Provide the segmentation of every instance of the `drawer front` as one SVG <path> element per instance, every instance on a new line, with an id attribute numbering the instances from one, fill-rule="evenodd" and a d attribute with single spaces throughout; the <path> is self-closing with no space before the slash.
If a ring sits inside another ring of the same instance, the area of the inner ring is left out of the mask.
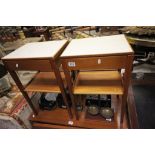
<path id="1" fill-rule="evenodd" d="M 81 58 L 75 58 L 63 60 L 66 64 L 67 62 L 67 66 L 69 70 L 76 70 L 81 69 L 85 70 L 90 69 L 118 69 L 125 68 L 125 65 L 127 61 L 125 60 L 127 60 L 127 56 L 110 56 L 106 57 L 97 57 Z"/>
<path id="2" fill-rule="evenodd" d="M 49 61 L 50 60 L 9 60 L 5 61 L 5 62 L 11 71 L 12 70 L 31 70 L 46 71 L 51 71 L 51 65 Z"/>

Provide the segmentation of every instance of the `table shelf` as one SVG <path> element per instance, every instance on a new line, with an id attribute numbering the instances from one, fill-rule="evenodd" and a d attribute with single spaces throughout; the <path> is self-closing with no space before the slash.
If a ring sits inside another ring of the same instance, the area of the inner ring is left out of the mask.
<path id="1" fill-rule="evenodd" d="M 120 125 L 119 122 L 120 119 L 119 112 L 118 108 L 120 104 L 120 100 L 117 100 L 117 98 L 114 94 L 114 96 L 112 96 L 112 107 L 115 109 L 114 118 L 111 122 L 106 121 L 105 119 L 98 115 L 99 116 L 92 116 L 88 115 L 86 107 L 82 112 L 79 112 L 79 120 L 76 119 L 75 116 L 70 120 L 71 119 L 68 119 L 67 111 L 65 109 L 57 108 L 53 110 L 49 111 L 45 110 L 40 110 L 38 114 L 35 117 L 31 116 L 30 119 L 33 123 L 32 126 L 35 128 L 69 128 L 67 129 L 74 128 L 85 128 L 89 129 L 96 128 L 96 129 L 103 128 L 113 128 L 111 129 L 119 128 Z M 123 123 L 123 128 L 128 128 L 128 124 L 125 117 L 124 125 Z M 72 121 L 73 123 L 72 125 L 68 125 L 69 121 Z M 85 101 L 85 97 L 83 97 L 83 99 L 82 103 L 86 102 Z"/>
<path id="2" fill-rule="evenodd" d="M 54 72 L 39 72 L 31 81 L 27 86 L 26 85 L 25 91 L 40 92 L 46 92 L 61 93 L 60 89 L 55 76 Z M 64 78 L 64 74 L 65 73 L 61 72 L 61 76 L 63 80 L 64 82 L 65 80 L 64 81 L 65 76 Z"/>
<path id="3" fill-rule="evenodd" d="M 117 121 L 114 121 L 110 122 L 100 119 L 101 120 L 96 119 L 96 120 L 89 118 L 82 119 L 81 117 L 78 121 L 75 117 L 71 120 L 68 119 L 68 114 L 66 110 L 65 109 L 57 108 L 57 109 L 49 111 L 46 110 L 42 111 L 40 110 L 38 114 L 38 115 L 34 116 L 36 117 L 31 116 L 30 119 L 33 123 L 32 125 L 35 127 L 35 124 L 38 123 L 43 123 L 51 125 L 52 126 L 48 128 L 52 128 L 53 125 L 58 125 L 60 126 L 56 128 L 63 128 L 61 127 L 66 126 L 66 128 L 71 128 L 69 127 L 76 128 L 109 128 L 118 128 L 118 126 Z M 73 123 L 71 126 L 69 123 L 69 121 L 72 121 Z"/>
<path id="4" fill-rule="evenodd" d="M 82 72 L 81 70 L 77 76 L 77 78 L 73 89 L 73 93 L 76 94 L 117 94 L 122 95 L 123 93 L 123 88 L 121 74 L 117 71 L 88 71 Z"/>

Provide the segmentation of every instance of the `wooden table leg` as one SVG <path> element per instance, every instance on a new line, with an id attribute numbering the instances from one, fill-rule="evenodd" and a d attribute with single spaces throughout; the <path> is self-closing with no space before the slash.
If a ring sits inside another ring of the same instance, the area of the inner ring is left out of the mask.
<path id="1" fill-rule="evenodd" d="M 68 86 L 69 92 L 73 106 L 73 107 L 76 117 L 77 121 L 79 118 L 78 113 L 76 109 L 76 105 L 77 105 L 75 100 L 74 97 L 73 93 L 72 92 L 72 82 L 71 78 L 70 73 L 67 68 L 66 63 L 62 61 L 62 65 L 66 79 L 67 84 Z"/>
<path id="2" fill-rule="evenodd" d="M 69 106 L 68 101 L 65 90 L 62 78 L 61 79 L 61 75 L 60 72 L 55 63 L 52 59 L 51 61 L 50 59 L 51 65 L 54 69 L 54 74 L 55 72 L 56 79 L 60 88 L 63 98 L 64 101 L 66 106 L 67 106 L 67 108 L 69 115 L 70 119 L 74 118 L 73 117 L 71 110 L 71 108 Z"/>
<path id="3" fill-rule="evenodd" d="M 24 91 L 24 88 L 20 80 L 19 79 L 19 78 L 16 72 L 14 71 L 12 71 L 8 70 L 10 74 L 15 82 L 17 86 L 27 101 L 29 105 L 36 116 L 38 113 L 38 112 L 35 108 L 32 102 L 27 93 L 27 92 Z"/>
<path id="4" fill-rule="evenodd" d="M 126 105 L 127 101 L 128 91 L 130 80 L 132 69 L 133 56 L 129 55 L 127 59 L 127 61 L 125 69 L 124 78 L 123 82 L 124 88 L 124 94 L 122 96 L 121 112 L 121 115 L 120 122 L 122 125 L 123 121 L 125 110 Z"/>

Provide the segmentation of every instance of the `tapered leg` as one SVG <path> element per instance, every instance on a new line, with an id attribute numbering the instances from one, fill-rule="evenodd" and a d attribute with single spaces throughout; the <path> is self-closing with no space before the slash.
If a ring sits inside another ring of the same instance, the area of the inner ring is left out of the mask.
<path id="1" fill-rule="evenodd" d="M 16 72 L 14 71 L 9 71 L 9 72 L 16 84 L 19 89 L 23 95 L 25 99 L 26 99 L 28 103 L 35 115 L 39 114 L 38 113 L 38 112 L 35 108 L 32 102 L 27 93 L 27 92 L 24 91 L 24 88 L 20 80 L 19 79 L 19 78 Z"/>
<path id="2" fill-rule="evenodd" d="M 68 70 L 65 62 L 62 62 L 62 64 L 64 72 L 66 79 L 67 84 L 68 86 L 69 92 L 71 99 L 73 107 L 76 117 L 77 121 L 79 118 L 78 113 L 76 109 L 76 105 L 77 105 L 73 94 L 72 91 L 73 87 L 72 86 L 72 81 L 69 70 Z"/>
<path id="3" fill-rule="evenodd" d="M 124 94 L 122 96 L 121 112 L 120 122 L 121 124 L 123 123 L 123 119 L 124 117 L 126 104 L 127 102 L 128 90 L 131 77 L 132 67 L 133 60 L 133 56 L 131 55 L 130 54 L 127 58 L 127 61 L 125 71 L 123 80 L 124 90 Z"/>
<path id="4" fill-rule="evenodd" d="M 71 108 L 69 106 L 68 101 L 65 90 L 62 78 L 61 79 L 61 75 L 60 72 L 55 63 L 52 59 L 51 61 L 50 59 L 51 65 L 54 69 L 54 74 L 55 72 L 56 79 L 60 88 L 63 98 L 64 101 L 66 106 L 67 106 L 67 108 L 69 115 L 70 119 L 74 118 L 73 117 L 71 110 Z"/>

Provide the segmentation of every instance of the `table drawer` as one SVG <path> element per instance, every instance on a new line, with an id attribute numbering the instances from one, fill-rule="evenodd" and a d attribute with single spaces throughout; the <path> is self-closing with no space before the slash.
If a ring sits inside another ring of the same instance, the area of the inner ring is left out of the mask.
<path id="1" fill-rule="evenodd" d="M 5 64 L 9 67 L 10 70 L 31 70 L 46 71 L 51 71 L 51 65 L 49 61 L 50 60 L 7 60 L 6 62 L 5 60 Z"/>
<path id="2" fill-rule="evenodd" d="M 125 60 L 127 60 L 127 56 L 110 56 L 106 57 L 97 57 L 81 58 L 74 58 L 62 60 L 66 62 L 64 63 L 67 63 L 67 66 L 69 70 L 76 70 L 81 69 L 85 70 L 90 69 L 116 69 L 125 68 L 125 65 L 127 61 Z"/>

